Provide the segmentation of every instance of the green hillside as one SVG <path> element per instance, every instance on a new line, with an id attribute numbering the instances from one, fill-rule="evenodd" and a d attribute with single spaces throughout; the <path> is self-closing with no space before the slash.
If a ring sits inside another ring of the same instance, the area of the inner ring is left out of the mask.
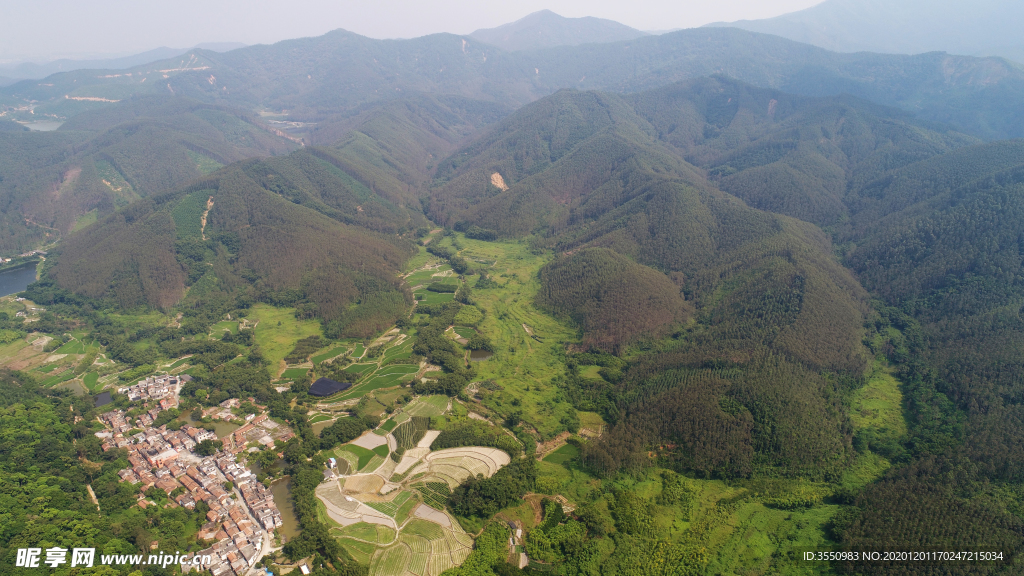
<path id="1" fill-rule="evenodd" d="M 599 248 L 588 248 L 553 262 L 541 270 L 541 290 L 537 297 L 537 305 L 552 312 L 572 319 L 585 333 L 584 345 L 619 351 L 639 336 L 650 337 L 664 336 L 673 323 L 685 321 L 692 313 L 692 309 L 681 297 L 679 287 L 658 271 L 636 263 L 610 250 Z"/>
<path id="2" fill-rule="evenodd" d="M 34 246 L 49 233 L 51 239 L 71 230 L 79 217 L 93 210 L 106 214 L 135 200 L 182 186 L 202 175 L 207 163 L 226 164 L 246 158 L 286 153 L 296 148 L 296 144 L 272 133 L 253 116 L 239 110 L 162 96 L 137 98 L 103 109 L 80 114 L 56 131 L 41 133 L 0 133 L 0 146 L 5 152 L 0 160 L 5 175 L 0 185 L 0 200 L 18 209 L 19 215 L 8 213 L 2 224 L 10 230 L 0 241 L 0 251 L 11 252 Z"/>
<path id="3" fill-rule="evenodd" d="M 412 251 L 411 244 L 394 235 L 411 224 L 411 216 L 366 192 L 361 192 L 349 176 L 305 150 L 284 158 L 234 164 L 182 190 L 137 202 L 68 237 L 56 252 L 57 262 L 48 275 L 62 288 L 92 298 L 105 299 L 125 310 L 144 305 L 165 309 L 180 302 L 212 312 L 234 308 L 240 298 L 300 308 L 300 315 L 322 319 L 330 334 L 365 337 L 388 325 L 405 310 L 412 298 L 399 289 L 395 275 Z M 365 193 L 365 210 L 359 210 L 352 195 Z M 383 228 L 392 234 L 373 233 L 374 228 Z M 350 304 L 358 301 L 363 305 L 351 309 Z"/>
<path id="4" fill-rule="evenodd" d="M 833 256 L 829 239 L 811 224 L 753 209 L 713 188 L 673 145 L 658 138 L 663 126 L 647 121 L 627 98 L 599 93 L 564 91 L 518 111 L 441 164 L 428 207 L 434 219 L 468 231 L 473 225 L 508 237 L 534 233 L 532 244 L 564 254 L 541 271 L 537 305 L 571 320 L 583 331 L 583 342 L 622 352 L 641 333 L 645 341 L 630 350 L 640 354 L 630 371 L 598 381 L 570 376 L 563 385 L 579 410 L 598 411 L 617 426 L 583 453 L 590 465 L 607 472 L 635 465 L 646 444 L 667 440 L 677 445 L 680 465 L 710 474 L 745 475 L 760 467 L 823 478 L 841 473 L 854 455 L 845 438 L 846 415 L 837 400 L 843 393 L 840 383 L 827 377 L 829 373 L 861 374 L 866 364 L 860 335 L 867 310 L 865 292 Z M 690 315 L 694 308 L 693 322 L 677 327 L 668 342 L 653 344 L 658 334 Z M 494 184 L 496 172 L 507 190 Z"/>

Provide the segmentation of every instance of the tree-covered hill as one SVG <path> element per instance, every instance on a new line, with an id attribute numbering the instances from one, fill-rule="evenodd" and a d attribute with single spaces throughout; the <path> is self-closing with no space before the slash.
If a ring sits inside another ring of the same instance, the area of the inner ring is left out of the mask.
<path id="1" fill-rule="evenodd" d="M 848 264 L 858 273 L 865 286 L 918 321 L 922 332 L 913 349 L 939 386 L 967 416 L 967 451 L 989 475 L 1018 482 L 1024 475 L 1024 449 L 1017 440 L 1024 407 L 1021 397 L 1024 392 L 1024 317 L 1024 245 L 1024 146 L 1019 142 L 984 151 L 993 161 L 982 166 L 968 161 L 974 157 L 963 155 L 947 161 L 945 173 L 927 162 L 896 173 L 893 182 L 922 185 L 922 176 L 935 178 L 946 185 L 930 187 L 934 195 L 909 205 L 869 228 L 867 236 L 848 254 Z"/>
<path id="2" fill-rule="evenodd" d="M 979 142 L 940 124 L 918 122 L 908 113 L 849 97 L 808 98 L 755 87 L 720 76 L 673 84 L 634 96 L 633 102 L 638 112 L 658 130 L 659 138 L 675 147 L 688 162 L 707 170 L 709 179 L 720 189 L 745 200 L 750 206 L 799 218 L 823 226 L 833 225 L 861 209 L 858 192 L 873 180 L 897 168 Z"/>
<path id="3" fill-rule="evenodd" d="M 321 318 L 330 334 L 369 336 L 404 314 L 412 298 L 400 288 L 395 274 L 413 251 L 412 244 L 395 233 L 420 223 L 407 212 L 380 198 L 330 162 L 330 154 L 305 149 L 283 158 L 236 163 L 180 190 L 139 201 L 70 236 L 60 246 L 48 275 L 59 287 L 90 298 L 105 299 L 124 310 L 145 305 L 165 309 L 180 302 L 215 316 L 220 309 L 230 309 L 242 301 L 262 301 L 298 307 L 302 316 Z M 353 309 L 350 304 L 358 300 L 363 305 Z"/>
<path id="4" fill-rule="evenodd" d="M 34 246 L 49 234 L 51 239 L 72 229 L 80 217 L 94 210 L 101 216 L 134 200 L 179 187 L 225 164 L 248 158 L 287 153 L 296 148 L 297 144 L 273 132 L 253 115 L 240 110 L 200 103 L 186 99 L 159 96 L 134 98 L 108 108 L 78 115 L 56 131 L 39 133 L 0 132 L 2 178 L 0 182 L 0 201 L 8 208 L 0 218 L 8 231 L 0 240 L 0 250 L 11 252 Z"/>
<path id="5" fill-rule="evenodd" d="M 629 97 L 591 92 L 563 91 L 524 108 L 490 128 L 485 135 L 440 163 L 428 210 L 433 219 L 465 230 L 480 229 L 511 237 L 532 235 L 534 245 L 564 254 L 541 270 L 537 305 L 572 320 L 583 332 L 583 342 L 608 351 L 647 350 L 626 374 L 603 382 L 569 378 L 566 388 L 582 410 L 598 410 L 617 426 L 585 456 L 593 466 L 608 471 L 635 464 L 631 459 L 652 441 L 676 444 L 681 464 L 711 474 L 744 475 L 761 466 L 820 477 L 841 473 L 852 456 L 845 413 L 838 400 L 844 393 L 836 373 L 858 377 L 866 365 L 861 336 L 867 308 L 865 292 L 834 256 L 828 237 L 812 224 L 751 207 L 714 187 L 701 170 L 684 160 L 685 145 L 668 137 L 690 131 L 712 140 L 708 119 L 727 125 L 748 113 L 723 107 L 724 115 L 714 116 L 717 100 L 705 99 L 703 113 L 694 87 L 690 100 L 663 98 L 664 106 L 694 113 L 689 119 L 659 117 L 654 94 Z M 735 129 L 734 142 L 756 139 L 757 122 L 748 121 L 747 133 Z M 821 102 L 796 97 L 780 117 Z M 651 342 L 671 328 L 673 337 L 659 345 Z"/>
<path id="6" fill-rule="evenodd" d="M 419 195 L 429 182 L 439 161 L 450 154 L 480 129 L 501 119 L 511 111 L 505 107 L 489 102 L 453 96 L 440 96 L 412 93 L 400 99 L 366 105 L 348 114 L 331 115 L 324 118 L 307 138 L 312 144 L 331 148 L 333 156 L 343 167 L 383 196 L 398 204 L 419 206 Z"/>
<path id="7" fill-rule="evenodd" d="M 587 334 L 582 345 L 608 348 L 619 351 L 638 337 L 663 337 L 673 324 L 684 322 L 692 315 L 692 307 L 681 296 L 679 287 L 663 274 L 649 267 L 637 263 L 611 250 L 600 248 L 588 248 L 554 261 L 541 270 L 541 290 L 537 297 L 537 306 L 572 319 Z"/>
<path id="8" fill-rule="evenodd" d="M 38 112 L 70 117 L 139 94 L 178 94 L 211 103 L 289 111 L 294 118 L 318 118 L 326 111 L 345 112 L 371 102 L 400 98 L 409 91 L 458 96 L 518 106 L 565 88 L 636 92 L 713 74 L 723 74 L 757 86 L 811 96 L 848 94 L 910 111 L 920 118 L 950 123 L 975 136 L 992 139 L 1024 136 L 1024 117 L 1020 103 L 1024 94 L 1024 70 L 1002 59 L 959 56 L 933 53 L 911 56 L 866 53 L 840 54 L 777 37 L 730 28 L 701 28 L 610 43 L 558 47 L 509 53 L 469 37 L 440 34 L 409 40 L 373 40 L 340 29 L 320 37 L 290 40 L 267 46 L 252 46 L 221 54 L 200 49 L 178 58 L 122 71 L 77 71 L 53 75 L 44 82 L 23 82 L 2 89 L 5 101 L 36 100 Z"/>

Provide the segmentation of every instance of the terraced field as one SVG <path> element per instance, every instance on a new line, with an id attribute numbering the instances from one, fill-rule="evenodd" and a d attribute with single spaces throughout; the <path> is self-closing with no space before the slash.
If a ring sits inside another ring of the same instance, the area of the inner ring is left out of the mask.
<path id="1" fill-rule="evenodd" d="M 343 354 L 348 351 L 347 347 L 342 346 L 334 348 L 326 352 L 316 355 L 312 357 L 312 363 L 317 364 L 323 362 L 326 360 L 334 358 Z"/>
<path id="2" fill-rule="evenodd" d="M 447 396 L 441 395 L 436 395 L 417 398 L 408 404 L 403 411 L 410 416 L 425 416 L 430 417 L 443 415 L 447 409 L 449 400 Z"/>
<path id="3" fill-rule="evenodd" d="M 289 380 L 300 379 L 306 376 L 309 371 L 309 368 L 288 368 L 282 373 L 280 378 L 283 380 Z"/>
<path id="4" fill-rule="evenodd" d="M 413 492 L 402 490 L 393 500 L 386 502 L 366 502 L 367 505 L 390 516 L 390 517 L 395 518 L 399 511 L 413 496 Z"/>

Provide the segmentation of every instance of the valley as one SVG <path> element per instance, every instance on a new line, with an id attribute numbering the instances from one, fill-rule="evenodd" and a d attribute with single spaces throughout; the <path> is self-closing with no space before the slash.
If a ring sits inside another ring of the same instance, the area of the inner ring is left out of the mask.
<path id="1" fill-rule="evenodd" d="M 602 19 L 570 19 L 541 12 L 501 29 L 377 41 L 347 31 L 218 53 L 204 50 L 122 71 L 75 70 L 0 88 L 0 254 L 22 282 L 0 297 L 0 562 L 27 562 L 25 548 L 93 544 L 107 556 L 171 549 L 219 556 L 214 576 L 310 573 L 314 576 L 537 576 L 1011 575 L 1021 573 L 1024 529 L 1024 150 L 1020 109 L 1024 72 L 1008 60 L 949 55 L 844 54 L 723 26 L 652 35 Z M 981 550 L 984 559 L 911 563 L 861 555 L 879 550 Z M 30 112 L 63 123 L 47 133 L 20 126 Z M 96 574 L 164 576 L 170 572 L 106 566 Z M 207 466 L 201 475 L 167 463 L 179 456 Z"/>

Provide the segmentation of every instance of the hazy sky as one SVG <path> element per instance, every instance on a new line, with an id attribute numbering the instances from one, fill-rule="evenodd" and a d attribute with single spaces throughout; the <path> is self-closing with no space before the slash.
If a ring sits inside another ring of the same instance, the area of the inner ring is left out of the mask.
<path id="1" fill-rule="evenodd" d="M 0 62 L 136 53 L 162 46 L 185 48 L 204 42 L 270 43 L 289 38 L 319 35 L 339 27 L 375 38 L 409 38 L 437 32 L 466 33 L 503 24 L 546 8 L 568 17 L 594 16 L 612 19 L 643 30 L 696 27 L 714 21 L 763 18 L 809 7 L 822 0 L 519 0 L 514 2 L 475 0 L 173 0 L 0 0 Z"/>

